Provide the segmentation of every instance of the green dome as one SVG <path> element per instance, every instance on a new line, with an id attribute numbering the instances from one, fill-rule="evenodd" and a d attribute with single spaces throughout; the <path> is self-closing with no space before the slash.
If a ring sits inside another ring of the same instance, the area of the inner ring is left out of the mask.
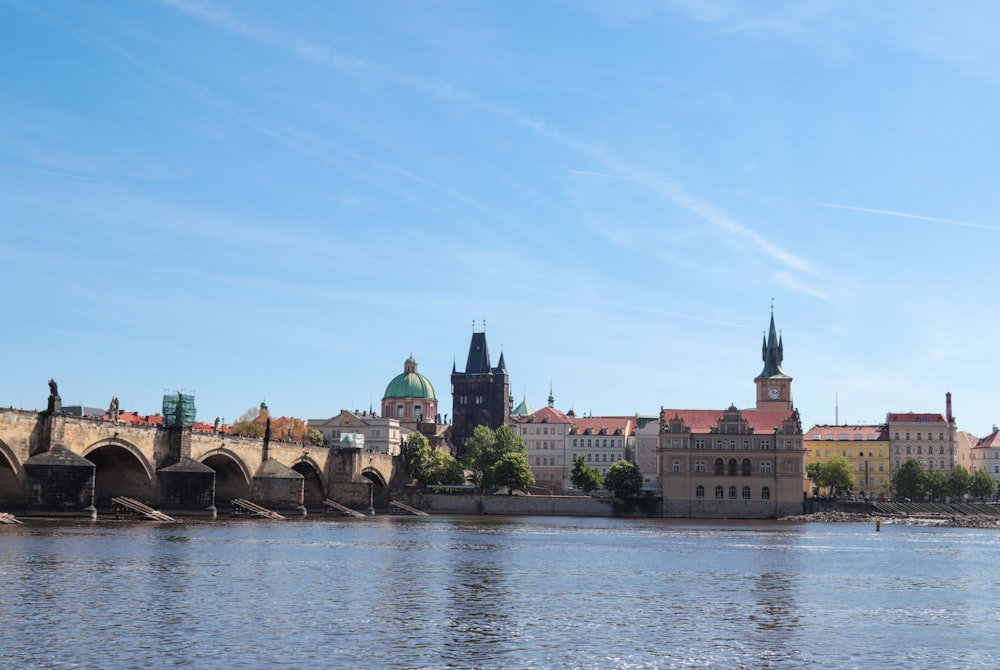
<path id="1" fill-rule="evenodd" d="M 416 361 L 411 357 L 406 360 L 403 373 L 397 376 L 388 384 L 383 398 L 411 398 L 436 399 L 433 387 L 428 379 L 416 371 Z"/>

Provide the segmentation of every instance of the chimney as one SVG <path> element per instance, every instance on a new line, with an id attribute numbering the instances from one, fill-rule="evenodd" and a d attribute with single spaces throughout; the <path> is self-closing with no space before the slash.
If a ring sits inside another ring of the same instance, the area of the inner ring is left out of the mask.
<path id="1" fill-rule="evenodd" d="M 946 392 L 946 418 L 949 423 L 952 423 L 954 420 L 952 412 L 952 400 L 950 392 Z"/>

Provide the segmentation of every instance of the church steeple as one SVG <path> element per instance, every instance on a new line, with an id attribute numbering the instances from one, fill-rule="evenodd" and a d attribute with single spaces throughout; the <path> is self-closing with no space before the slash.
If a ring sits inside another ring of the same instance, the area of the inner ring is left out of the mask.
<path id="1" fill-rule="evenodd" d="M 787 376 L 781 367 L 783 359 L 783 344 L 782 339 L 777 333 L 774 320 L 773 307 L 772 309 L 769 332 L 763 343 L 762 350 L 762 357 L 764 364 L 764 368 L 757 378 L 761 379 Z"/>
<path id="2" fill-rule="evenodd" d="M 550 392 L 548 398 L 548 407 L 553 408 L 554 406 L 554 398 L 553 391 L 552 382 L 550 379 Z"/>
<path id="3" fill-rule="evenodd" d="M 774 409 L 791 410 L 793 406 L 790 387 L 792 379 L 782 368 L 783 356 L 783 341 L 776 328 L 772 306 L 768 335 L 763 342 L 762 348 L 763 370 L 755 379 L 757 390 L 757 409 Z"/>

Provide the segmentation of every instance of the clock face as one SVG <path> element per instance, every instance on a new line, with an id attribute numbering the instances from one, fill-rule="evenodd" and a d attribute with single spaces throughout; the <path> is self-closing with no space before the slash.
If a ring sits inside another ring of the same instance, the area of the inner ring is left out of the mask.
<path id="1" fill-rule="evenodd" d="M 774 387 L 770 387 L 772 388 L 768 388 L 767 394 L 769 399 L 778 399 L 780 395 L 779 389 Z"/>

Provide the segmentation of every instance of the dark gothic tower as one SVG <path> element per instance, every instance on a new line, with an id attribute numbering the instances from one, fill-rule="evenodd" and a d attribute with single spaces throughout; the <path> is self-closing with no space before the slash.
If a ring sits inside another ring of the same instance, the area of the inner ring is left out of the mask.
<path id="1" fill-rule="evenodd" d="M 464 453 L 464 443 L 477 425 L 484 425 L 494 429 L 509 422 L 510 414 L 509 377 L 502 352 L 497 367 L 491 367 L 485 331 L 473 333 L 466 365 L 464 372 L 458 372 L 453 364 L 451 379 L 453 406 L 452 442 L 456 455 Z"/>
<path id="2" fill-rule="evenodd" d="M 781 366 L 783 358 L 783 341 L 776 331 L 772 307 L 769 331 L 763 343 L 762 352 L 764 367 L 762 371 L 755 379 L 757 387 L 757 409 L 766 409 L 788 410 L 792 409 L 792 402 L 790 386 L 792 378 L 784 372 Z"/>

